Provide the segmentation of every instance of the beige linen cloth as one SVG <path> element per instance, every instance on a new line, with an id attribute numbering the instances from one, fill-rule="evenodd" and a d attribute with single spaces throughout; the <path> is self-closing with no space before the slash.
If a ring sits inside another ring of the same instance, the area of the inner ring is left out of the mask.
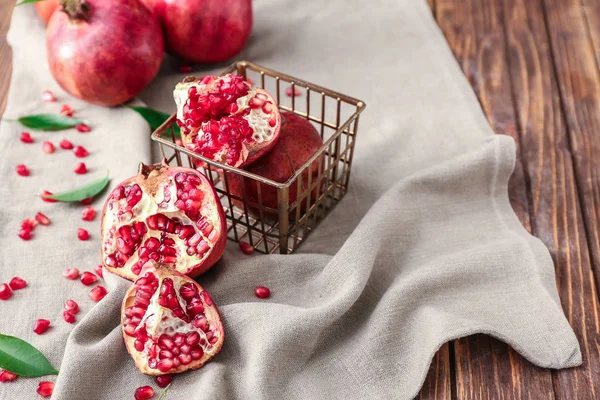
<path id="1" fill-rule="evenodd" d="M 423 0 L 328 1 L 258 0 L 254 2 L 255 27 L 250 42 L 240 57 L 360 98 L 369 104 L 361 120 L 349 193 L 294 255 L 245 256 L 231 242 L 220 264 L 198 280 L 211 292 L 221 311 L 227 334 L 222 352 L 202 369 L 176 376 L 166 399 L 408 399 L 418 394 L 435 351 L 447 340 L 482 332 L 503 340 L 536 365 L 552 368 L 574 367 L 582 362 L 578 342 L 564 316 L 556 290 L 553 265 L 547 249 L 521 227 L 507 200 L 507 183 L 516 158 L 513 139 L 493 133 Z M 119 324 L 121 300 L 130 283 L 107 272 L 102 283 L 111 293 L 97 305 L 88 299 L 89 288 L 61 277 L 65 268 L 91 269 L 100 262 L 99 217 L 92 223 L 80 220 L 82 206 L 43 203 L 37 195 L 41 190 L 62 191 L 110 172 L 112 186 L 136 172 L 138 161 L 151 161 L 150 132 L 143 120 L 129 109 L 96 107 L 74 99 L 62 92 L 50 76 L 46 63 L 43 27 L 30 5 L 16 8 L 9 35 L 15 58 L 6 119 L 39 112 L 56 112 L 64 101 L 73 106 L 77 116 L 91 120 L 92 131 L 31 132 L 37 143 L 21 144 L 19 124 L 3 122 L 0 127 L 0 199 L 0 282 L 19 275 L 30 285 L 0 304 L 0 331 L 34 343 L 59 370 L 53 400 L 132 399 L 135 388 L 149 384 L 159 391 L 150 378 L 138 373 L 125 349 Z M 159 78 L 139 97 L 145 103 L 168 112 L 175 110 L 170 91 L 181 76 L 174 60 L 166 58 Z M 89 149 L 87 176 L 71 172 L 79 160 L 62 148 L 52 155 L 43 154 L 40 143 L 50 139 L 56 144 L 64 137 Z M 0 399 L 36 399 L 37 378 L 21 378 L 11 384 L 0 384 Z M 20 221 L 39 211 L 49 215 L 53 225 L 37 227 L 34 239 L 26 243 L 17 237 Z M 74 326 L 61 319 L 63 302 L 70 297 L 82 306 Z M 34 321 L 40 317 L 52 320 L 52 328 L 41 337 L 31 332 Z M 255 284 L 269 286 L 274 294 L 266 301 L 252 296 Z M 49 88 L 59 96 L 59 103 L 42 103 L 40 94 Z M 16 164 L 27 163 L 32 175 L 23 179 L 14 172 Z M 89 228 L 92 239 L 84 243 L 76 239 L 77 227 Z M 221 65 L 196 69 L 195 74 L 219 73 Z M 103 205 L 103 196 L 93 203 L 98 210 Z"/>

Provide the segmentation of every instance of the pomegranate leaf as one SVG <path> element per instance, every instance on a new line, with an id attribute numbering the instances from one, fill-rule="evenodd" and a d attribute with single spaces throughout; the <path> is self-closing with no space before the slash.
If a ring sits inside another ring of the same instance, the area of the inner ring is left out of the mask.
<path id="1" fill-rule="evenodd" d="M 42 0 L 24 0 L 20 2 L 15 5 L 15 7 L 18 6 L 25 4 L 38 2 L 40 1 L 44 1 Z"/>
<path id="2" fill-rule="evenodd" d="M 169 383 L 163 391 L 157 400 L 161 400 L 165 398 L 166 398 L 166 394 L 172 383 Z"/>
<path id="3" fill-rule="evenodd" d="M 54 368 L 43 354 L 32 345 L 16 337 L 0 334 L 0 368 L 16 374 L 20 376 L 33 377 L 37 377 L 47 375 L 56 375 L 59 371 Z"/>
<path id="4" fill-rule="evenodd" d="M 89 183 L 72 190 L 58 193 L 51 195 L 43 195 L 42 197 L 45 199 L 50 199 L 59 201 L 64 202 L 78 202 L 85 199 L 96 196 L 98 194 L 108 185 L 110 179 L 109 179 L 108 174 L 106 177 L 98 179 Z"/>
<path id="5" fill-rule="evenodd" d="M 18 118 L 18 121 L 23 125 L 28 128 L 40 130 L 61 130 L 71 128 L 80 123 L 84 123 L 86 121 L 57 114 L 36 114 L 34 115 L 30 115 Z"/>
<path id="6" fill-rule="evenodd" d="M 137 106 L 126 106 L 135 111 L 143 117 L 147 122 L 152 130 L 158 129 L 171 115 L 145 107 Z M 180 129 L 177 124 L 173 124 L 174 133 L 176 138 L 180 138 Z"/>

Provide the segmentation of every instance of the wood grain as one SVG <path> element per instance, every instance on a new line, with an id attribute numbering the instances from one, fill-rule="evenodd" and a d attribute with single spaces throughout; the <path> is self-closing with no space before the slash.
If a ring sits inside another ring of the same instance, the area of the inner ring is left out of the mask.
<path id="1" fill-rule="evenodd" d="M 451 399 L 452 391 L 452 383 L 451 368 L 453 368 L 450 362 L 450 343 L 446 343 L 439 350 L 433 360 L 424 384 L 417 398 L 422 400 L 427 399 Z"/>
<path id="2" fill-rule="evenodd" d="M 8 94 L 11 72 L 12 74 L 12 52 L 6 40 L 6 34 L 8 30 L 14 2 L 6 0 L 0 0 L 0 116 L 2 115 L 6 107 L 6 103 Z"/>

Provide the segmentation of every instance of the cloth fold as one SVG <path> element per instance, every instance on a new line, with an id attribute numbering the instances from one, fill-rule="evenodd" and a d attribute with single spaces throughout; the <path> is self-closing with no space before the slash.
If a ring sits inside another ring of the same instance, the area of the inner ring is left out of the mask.
<path id="1" fill-rule="evenodd" d="M 226 331 L 223 351 L 203 368 L 176 376 L 166 398 L 256 399 L 411 398 L 417 395 L 436 350 L 446 341 L 476 333 L 486 333 L 508 343 L 534 364 L 554 369 L 580 365 L 580 348 L 560 306 L 551 257 L 541 242 L 524 231 L 508 202 L 507 183 L 516 162 L 513 139 L 493 133 L 424 2 L 401 0 L 306 2 L 258 0 L 254 1 L 255 29 L 247 48 L 238 56 L 365 100 L 368 106 L 360 121 L 349 192 L 294 255 L 244 255 L 230 242 L 221 262 L 197 280 L 210 291 L 221 311 Z M 45 63 L 43 28 L 30 6 L 16 7 L 9 36 L 15 59 L 6 119 L 34 112 L 56 112 L 64 101 L 74 107 L 76 116 L 91 120 L 92 132 L 31 132 L 37 143 L 29 145 L 19 142 L 19 124 L 4 122 L 0 125 L 0 172 L 4 178 L 0 196 L 13 199 L 0 210 L 1 281 L 20 275 L 30 284 L 0 304 L 1 332 L 21 337 L 39 348 L 59 370 L 53 400 L 130 399 L 138 386 L 150 385 L 159 391 L 150 378 L 138 373 L 124 347 L 119 326 L 121 299 L 131 283 L 108 273 L 100 283 L 109 289 L 109 295 L 96 305 L 87 299 L 89 288 L 60 276 L 65 267 L 89 270 L 99 262 L 99 217 L 92 223 L 80 221 L 81 206 L 43 203 L 36 195 L 43 189 L 59 192 L 110 171 L 112 186 L 136 172 L 136 163 L 150 159 L 150 131 L 138 115 L 125 108 L 99 108 L 71 98 L 55 85 Z M 139 96 L 147 105 L 168 112 L 175 110 L 170 91 L 181 77 L 173 60 L 167 57 L 158 78 Z M 87 175 L 77 176 L 71 171 L 79 160 L 65 150 L 47 156 L 40 149 L 43 140 L 59 141 L 63 136 L 90 149 Z M 35 399 L 38 379 L 22 379 L 0 386 L 0 399 Z M 21 220 L 41 210 L 52 219 L 51 227 L 37 226 L 34 239 L 26 243 L 15 236 Z M 74 327 L 62 321 L 62 304 L 68 297 L 76 300 L 82 308 Z M 30 331 L 36 318 L 50 318 L 53 327 L 41 337 Z M 273 293 L 269 300 L 258 300 L 252 293 L 255 285 L 267 285 Z M 47 88 L 57 93 L 59 104 L 42 103 L 41 92 Z M 14 174 L 15 164 L 27 163 L 33 173 L 27 179 Z M 90 230 L 92 239 L 82 243 L 75 238 L 78 226 Z M 218 73 L 222 66 L 209 70 L 195 69 L 195 74 Z M 93 205 L 100 210 L 104 198 L 98 198 Z"/>

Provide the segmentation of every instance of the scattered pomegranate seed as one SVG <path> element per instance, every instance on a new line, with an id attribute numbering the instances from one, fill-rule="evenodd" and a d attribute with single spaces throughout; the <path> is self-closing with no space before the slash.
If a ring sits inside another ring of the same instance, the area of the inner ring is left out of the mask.
<path id="1" fill-rule="evenodd" d="M 80 281 L 86 286 L 88 286 L 96 282 L 97 281 L 97 277 L 94 273 L 86 271 L 81 275 Z"/>
<path id="2" fill-rule="evenodd" d="M 20 136 L 20 140 L 24 143 L 33 143 L 34 141 L 29 132 L 22 132 Z"/>
<path id="3" fill-rule="evenodd" d="M 55 102 L 56 100 L 56 99 L 52 91 L 48 90 L 47 90 L 43 92 L 42 97 L 43 101 L 46 102 Z"/>
<path id="4" fill-rule="evenodd" d="M 31 239 L 31 230 L 27 229 L 21 229 L 18 234 L 18 235 L 21 239 L 26 241 Z"/>
<path id="5" fill-rule="evenodd" d="M 257 286 L 254 291 L 256 297 L 263 299 L 270 297 L 270 295 L 271 293 L 269 288 L 262 286 Z"/>
<path id="6" fill-rule="evenodd" d="M 101 265 L 96 265 L 94 268 L 95 273 L 101 278 L 103 278 L 103 266 Z"/>
<path id="7" fill-rule="evenodd" d="M 290 86 L 286 88 L 286 95 L 289 97 L 293 97 L 298 96 L 300 95 L 300 91 L 295 86 L 292 90 L 292 86 Z"/>
<path id="8" fill-rule="evenodd" d="M 35 217 L 35 220 L 41 224 L 42 225 L 46 225 L 44 226 L 50 225 L 51 222 L 47 216 L 40 212 L 38 212 Z"/>
<path id="9" fill-rule="evenodd" d="M 244 254 L 249 255 L 253 253 L 254 251 L 254 247 L 248 243 L 246 242 L 241 241 L 240 243 L 239 241 L 239 246 L 241 250 Z"/>
<path id="10" fill-rule="evenodd" d="M 108 291 L 102 286 L 97 286 L 91 290 L 89 296 L 92 301 L 98 302 L 104 298 L 108 293 Z"/>
<path id="11" fill-rule="evenodd" d="M 63 276 L 67 278 L 67 279 L 74 280 L 79 276 L 80 271 L 76 268 L 68 268 L 63 272 Z"/>
<path id="12" fill-rule="evenodd" d="M 78 123 L 75 127 L 79 132 L 86 133 L 91 131 L 91 129 L 88 125 L 81 123 L 79 125 Z"/>
<path id="13" fill-rule="evenodd" d="M 44 142 L 42 147 L 44 152 L 48 154 L 51 154 L 55 152 L 55 147 L 53 143 L 48 141 Z"/>
<path id="14" fill-rule="evenodd" d="M 0 300 L 5 300 L 9 299 L 12 295 L 12 291 L 8 284 L 4 283 L 0 285 Z"/>
<path id="15" fill-rule="evenodd" d="M 81 158 L 85 157 L 89 155 L 89 153 L 85 148 L 81 146 L 77 146 L 74 150 L 74 153 L 76 157 Z"/>
<path id="16" fill-rule="evenodd" d="M 32 230 L 36 227 L 37 223 L 37 221 L 33 218 L 27 218 L 21 222 L 21 229 L 26 230 Z"/>
<path id="17" fill-rule="evenodd" d="M 87 221 L 91 221 L 95 219 L 96 213 L 95 209 L 92 207 L 87 207 L 82 210 L 82 220 Z"/>
<path id="18" fill-rule="evenodd" d="M 77 314 L 79 311 L 79 307 L 77 303 L 73 300 L 71 299 L 69 299 L 65 301 L 64 305 L 64 309 L 72 314 Z"/>
<path id="19" fill-rule="evenodd" d="M 170 384 L 172 380 L 172 375 L 168 374 L 168 375 L 157 376 L 156 375 L 154 379 L 156 383 L 160 388 L 164 388 Z"/>
<path id="20" fill-rule="evenodd" d="M 75 173 L 79 174 L 83 174 L 87 173 L 87 168 L 84 162 L 81 163 L 80 162 L 74 170 Z"/>
<path id="21" fill-rule="evenodd" d="M 90 205 L 93 201 L 93 197 L 89 197 L 89 198 L 84 199 L 80 201 L 80 204 L 85 205 Z"/>
<path id="22" fill-rule="evenodd" d="M 89 235 L 88 231 L 82 228 L 78 228 L 77 235 L 77 236 L 79 239 L 80 240 L 85 241 L 89 239 Z"/>
<path id="23" fill-rule="evenodd" d="M 17 290 L 25 288 L 27 286 L 27 282 L 23 279 L 19 277 L 13 277 L 9 283 L 10 288 L 13 290 Z"/>
<path id="24" fill-rule="evenodd" d="M 71 117 L 73 116 L 73 111 L 71 107 L 67 104 L 65 104 L 61 107 L 60 112 L 60 114 L 64 116 Z"/>
<path id="25" fill-rule="evenodd" d="M 75 315 L 68 311 L 64 311 L 63 314 L 63 318 L 65 321 L 66 322 L 70 324 L 74 323 L 76 320 Z"/>
<path id="26" fill-rule="evenodd" d="M 35 323 L 33 331 L 37 334 L 40 335 L 44 333 L 48 328 L 50 325 L 50 321 L 46 319 L 38 319 Z"/>
<path id="27" fill-rule="evenodd" d="M 144 386 L 137 388 L 134 395 L 135 400 L 146 400 L 151 399 L 154 395 L 154 391 L 152 387 L 148 386 Z"/>
<path id="28" fill-rule="evenodd" d="M 65 139 L 63 139 L 60 143 L 59 145 L 62 149 L 69 150 L 73 149 L 74 147 L 74 145 L 69 140 Z"/>
<path id="29" fill-rule="evenodd" d="M 45 198 L 44 196 L 48 196 L 53 195 L 53 193 L 46 190 L 45 190 L 41 192 L 41 197 L 44 202 L 46 202 L 53 203 L 58 201 L 54 199 Z"/>
<path id="30" fill-rule="evenodd" d="M 4 370 L 3 369 L 0 373 L 0 382 L 11 382 L 15 380 L 17 376 L 17 375 L 8 371 Z"/>
<path id="31" fill-rule="evenodd" d="M 192 66 L 190 65 L 182 65 L 179 67 L 179 71 L 182 73 L 188 73 L 192 71 Z"/>
<path id="32" fill-rule="evenodd" d="M 37 393 L 41 396 L 45 398 L 51 397 L 53 392 L 54 387 L 55 383 L 48 381 L 41 381 L 38 386 Z"/>
<path id="33" fill-rule="evenodd" d="M 20 164 L 16 166 L 16 171 L 18 175 L 23 176 L 29 176 L 30 174 L 30 172 L 27 166 L 23 164 Z"/>

